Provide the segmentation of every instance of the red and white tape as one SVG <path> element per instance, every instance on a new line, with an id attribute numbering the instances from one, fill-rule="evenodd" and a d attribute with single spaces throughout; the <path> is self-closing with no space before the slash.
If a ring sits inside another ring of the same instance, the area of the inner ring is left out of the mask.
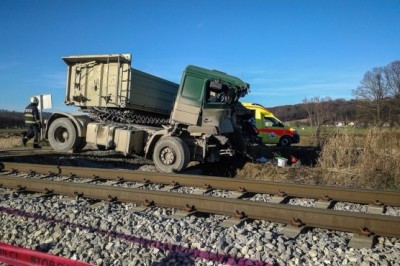
<path id="1" fill-rule="evenodd" d="M 49 254 L 25 248 L 19 247 L 12 245 L 0 242 L 0 262 L 12 265 L 25 266 L 31 265 L 44 266 L 88 266 L 92 264 L 90 264 L 78 261 Z"/>

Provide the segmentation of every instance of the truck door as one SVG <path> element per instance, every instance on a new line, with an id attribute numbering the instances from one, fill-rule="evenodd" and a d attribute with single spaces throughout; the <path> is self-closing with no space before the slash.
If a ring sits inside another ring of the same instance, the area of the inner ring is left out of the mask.
<path id="1" fill-rule="evenodd" d="M 209 80 L 206 84 L 206 96 L 204 102 L 202 116 L 201 115 L 202 121 L 201 120 L 202 126 L 210 126 L 218 128 L 218 132 L 221 134 L 234 132 L 234 130 L 231 119 L 231 109 L 229 105 L 230 100 L 229 89 L 217 80 Z"/>
<path id="2" fill-rule="evenodd" d="M 182 80 L 174 106 L 173 112 L 171 116 L 172 120 L 177 122 L 182 123 L 189 125 L 199 125 L 199 117 L 201 112 L 201 108 L 203 95 L 204 79 L 200 77 L 193 75 L 186 75 L 184 71 L 184 76 Z"/>

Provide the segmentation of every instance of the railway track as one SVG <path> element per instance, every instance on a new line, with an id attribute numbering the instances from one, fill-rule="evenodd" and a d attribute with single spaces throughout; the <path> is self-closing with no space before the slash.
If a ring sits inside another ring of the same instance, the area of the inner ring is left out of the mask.
<path id="1" fill-rule="evenodd" d="M 49 165 L 25 164 L 3 162 L 1 165 L 0 182 L 4 188 L 17 189 L 27 191 L 85 197 L 109 201 L 135 202 L 147 207 L 154 206 L 178 208 L 184 211 L 184 215 L 199 212 L 228 215 L 232 217 L 226 224 L 239 223 L 246 219 L 256 219 L 272 221 L 288 224 L 288 234 L 294 236 L 306 227 L 315 227 L 355 233 L 354 236 L 363 235 L 362 239 L 369 239 L 374 235 L 400 238 L 400 218 L 387 215 L 383 213 L 387 206 L 400 206 L 400 193 L 396 192 L 349 189 L 254 181 L 210 177 L 186 175 L 173 175 L 115 169 L 81 168 Z M 334 210 L 332 206 L 339 201 L 347 201 L 368 204 L 367 213 L 358 213 Z M 314 208 L 284 204 L 292 197 L 305 197 L 318 199 Z M 205 196 L 206 191 L 221 189 L 233 191 L 231 198 Z M 271 202 L 262 202 L 243 200 L 246 196 L 257 194 L 272 194 Z M 136 188 L 127 188 L 110 185 L 91 184 L 97 182 L 105 183 L 108 179 L 111 184 L 120 184 L 126 182 L 138 182 Z M 170 192 L 180 186 L 187 186 L 196 187 L 193 194 Z M 81 183 L 53 181 L 49 179 L 55 176 L 63 177 L 64 181 L 78 177 L 83 178 Z M 145 186 L 150 184 L 164 184 L 161 191 L 139 189 L 140 186 Z M 357 245 L 360 241 L 355 238 L 353 245 Z"/>

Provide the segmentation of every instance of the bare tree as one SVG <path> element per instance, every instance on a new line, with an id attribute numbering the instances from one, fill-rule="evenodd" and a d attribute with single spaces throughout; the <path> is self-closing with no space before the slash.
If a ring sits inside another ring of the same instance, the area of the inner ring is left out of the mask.
<path id="1" fill-rule="evenodd" d="M 370 71 L 366 72 L 362 80 L 356 90 L 353 91 L 353 93 L 360 104 L 360 114 L 366 119 L 368 119 L 375 124 L 382 124 L 385 122 L 384 117 L 384 111 L 387 106 L 388 100 L 390 93 L 387 76 L 385 72 L 385 68 L 381 67 L 375 67 Z"/>
<path id="2" fill-rule="evenodd" d="M 320 147 L 322 143 L 321 134 L 321 127 L 326 120 L 331 115 L 330 110 L 332 106 L 331 104 L 332 100 L 328 97 L 324 98 L 314 97 L 310 99 L 305 98 L 303 101 L 304 107 L 309 117 L 310 125 L 316 127 L 314 134 L 318 146 Z"/>
<path id="3" fill-rule="evenodd" d="M 386 77 L 389 88 L 389 92 L 392 97 L 396 98 L 400 98 L 400 59 L 389 64 L 385 67 L 385 77 Z"/>
<path id="4" fill-rule="evenodd" d="M 325 98 L 321 98 L 317 96 L 318 97 L 313 97 L 310 99 L 305 98 L 303 101 L 303 107 L 306 111 L 307 112 L 309 121 L 311 126 L 321 126 L 328 118 L 331 114 L 330 112 L 331 106 L 331 98 L 327 97 Z"/>
<path id="5" fill-rule="evenodd" d="M 313 126 L 314 123 L 313 118 L 314 103 L 310 100 L 306 98 L 302 100 L 303 104 L 302 107 L 304 108 L 307 113 L 310 126 Z"/>
<path id="6" fill-rule="evenodd" d="M 385 67 L 385 77 L 386 77 L 389 89 L 390 98 L 389 103 L 389 117 L 391 125 L 396 124 L 394 123 L 400 124 L 400 61 L 398 60 L 393 62 L 392 62 Z"/>
<path id="7" fill-rule="evenodd" d="M 316 125 L 319 126 L 323 125 L 328 119 L 331 115 L 331 103 L 332 101 L 330 97 L 321 98 L 317 97 L 314 97 L 315 105 L 315 116 L 314 120 L 316 121 Z"/>

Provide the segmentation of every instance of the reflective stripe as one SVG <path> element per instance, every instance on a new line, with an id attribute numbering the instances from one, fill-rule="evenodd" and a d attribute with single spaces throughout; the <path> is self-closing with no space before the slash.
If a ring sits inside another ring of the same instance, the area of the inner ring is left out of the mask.
<path id="1" fill-rule="evenodd" d="M 264 133 L 274 133 L 279 136 L 285 135 L 289 135 L 289 136 L 293 137 L 293 132 L 288 129 L 284 129 L 270 128 L 257 128 L 258 131 Z"/>
<path id="2" fill-rule="evenodd" d="M 25 123 L 29 125 L 34 124 L 38 124 L 40 121 L 39 113 L 38 112 L 37 107 L 30 105 L 28 105 L 25 109 L 24 115 L 25 121 Z"/>

